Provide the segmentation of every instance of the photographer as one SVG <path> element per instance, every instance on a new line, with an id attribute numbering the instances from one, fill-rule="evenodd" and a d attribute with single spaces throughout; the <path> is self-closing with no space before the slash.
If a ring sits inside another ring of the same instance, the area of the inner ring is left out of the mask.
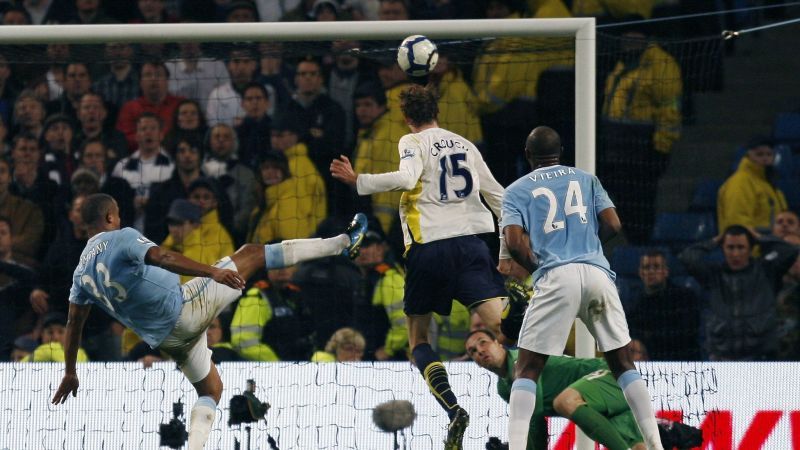
<path id="1" fill-rule="evenodd" d="M 739 225 L 731 225 L 720 235 L 708 241 L 695 244 L 684 250 L 678 257 L 690 273 L 710 292 L 708 312 L 705 319 L 706 345 L 710 361 L 741 361 L 772 360 L 776 358 L 778 349 L 777 302 L 776 296 L 781 287 L 783 275 L 790 269 L 798 255 L 798 247 L 778 239 L 760 235 L 752 229 Z M 721 263 L 704 260 L 715 247 L 721 247 L 725 261 Z M 756 244 L 760 244 L 762 257 L 753 258 L 753 249 Z"/>

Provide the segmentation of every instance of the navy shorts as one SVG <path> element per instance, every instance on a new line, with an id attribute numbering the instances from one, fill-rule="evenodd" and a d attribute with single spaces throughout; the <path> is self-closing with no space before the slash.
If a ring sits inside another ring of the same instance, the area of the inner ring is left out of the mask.
<path id="1" fill-rule="evenodd" d="M 488 299 L 507 296 L 502 277 L 497 270 L 486 244 L 476 236 L 460 236 L 423 244 L 413 244 L 407 255 L 407 269 L 404 298 L 404 312 L 408 315 L 423 315 L 433 312 L 443 315 L 450 315 L 453 299 L 471 308 Z"/>

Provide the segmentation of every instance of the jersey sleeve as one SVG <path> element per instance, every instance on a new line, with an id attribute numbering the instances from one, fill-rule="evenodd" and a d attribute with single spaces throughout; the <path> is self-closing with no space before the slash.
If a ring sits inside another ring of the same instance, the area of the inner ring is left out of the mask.
<path id="1" fill-rule="evenodd" d="M 595 214 L 597 215 L 602 211 L 609 208 L 615 207 L 608 194 L 596 176 L 592 176 L 592 190 L 594 194 Z"/>
<path id="2" fill-rule="evenodd" d="M 528 229 L 525 223 L 522 211 L 522 207 L 521 194 L 518 189 L 509 188 L 505 192 L 503 199 L 502 205 L 501 222 L 500 227 L 501 229 L 509 225 L 518 225 L 523 227 L 523 229 Z"/>
<path id="3" fill-rule="evenodd" d="M 504 194 L 504 189 L 501 184 L 497 181 L 481 156 L 476 163 L 476 167 L 479 179 L 480 187 L 480 191 L 486 202 L 496 216 L 500 218 L 502 214 L 502 202 Z M 478 149 L 474 148 L 475 153 L 480 155 Z"/>
<path id="4" fill-rule="evenodd" d="M 72 285 L 70 289 L 69 298 L 69 302 L 74 304 L 81 305 L 85 305 L 90 303 L 90 298 L 88 294 L 80 287 L 78 275 L 74 275 Z"/>
<path id="5" fill-rule="evenodd" d="M 145 255 L 150 248 L 157 245 L 132 228 L 126 228 L 121 231 L 120 238 L 118 243 L 119 247 L 119 251 L 123 252 L 129 260 L 139 263 L 144 264 Z"/>
<path id="6" fill-rule="evenodd" d="M 357 180 L 356 188 L 359 195 L 366 195 L 383 192 L 405 190 L 405 191 L 413 189 L 420 177 L 423 169 L 422 150 L 418 142 L 412 135 L 405 135 L 400 141 L 398 146 L 400 155 L 400 163 L 398 171 L 379 174 L 359 174 Z"/>

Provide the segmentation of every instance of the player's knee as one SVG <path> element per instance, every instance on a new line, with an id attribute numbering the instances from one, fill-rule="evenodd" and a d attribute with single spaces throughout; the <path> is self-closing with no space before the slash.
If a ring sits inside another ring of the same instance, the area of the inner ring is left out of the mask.
<path id="1" fill-rule="evenodd" d="M 575 410 L 586 403 L 578 391 L 568 388 L 563 391 L 554 399 L 553 404 L 554 409 L 560 416 L 568 418 L 571 417 Z"/>
<path id="2" fill-rule="evenodd" d="M 236 253 L 244 255 L 263 254 L 264 250 L 264 246 L 262 245 L 250 243 L 246 243 L 239 248 Z"/>

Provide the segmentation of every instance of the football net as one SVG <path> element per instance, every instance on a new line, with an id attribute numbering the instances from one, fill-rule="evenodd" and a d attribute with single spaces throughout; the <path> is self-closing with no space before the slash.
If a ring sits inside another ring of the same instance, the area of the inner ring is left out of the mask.
<path id="1" fill-rule="evenodd" d="M 17 80 L 25 81 L 24 94 L 45 105 L 45 116 L 64 114 L 73 128 L 71 139 L 43 134 L 48 153 L 71 162 L 70 169 L 53 164 L 49 173 L 74 192 L 102 189 L 103 175 L 96 177 L 96 188 L 76 185 L 77 168 L 86 164 L 81 146 L 87 122 L 101 120 L 106 174 L 124 178 L 133 189 L 127 211 L 130 222 L 159 244 L 169 239 L 183 253 L 210 264 L 243 242 L 264 242 L 337 233 L 355 211 L 369 212 L 399 259 L 402 252 L 402 231 L 396 218 L 400 193 L 378 194 L 362 199 L 329 176 L 329 161 L 346 154 L 359 172 L 378 173 L 395 170 L 399 162 L 397 142 L 408 131 L 399 108 L 399 93 L 413 82 L 430 83 L 439 95 L 440 125 L 476 143 L 497 179 L 505 186 L 529 170 L 522 151 L 527 134 L 537 125 L 548 125 L 560 133 L 565 146 L 565 162 L 592 171 L 596 165 L 613 198 L 646 188 L 641 180 L 630 181 L 620 169 L 620 149 L 633 153 L 653 150 L 657 127 L 642 109 L 657 108 L 673 131 L 687 119 L 685 106 L 695 91 L 713 87 L 720 42 L 661 40 L 652 64 L 659 68 L 629 81 L 619 67 L 639 43 L 608 33 L 595 33 L 590 19 L 542 21 L 423 22 L 410 24 L 318 24 L 316 28 L 287 24 L 245 24 L 229 27 L 186 25 L 136 29 L 124 27 L 97 40 L 78 29 L 56 27 L 52 33 L 4 35 L 0 52 Z M 281 375 L 280 365 L 262 368 L 272 374 L 258 385 L 269 389 L 267 399 L 286 425 L 261 427 L 278 438 L 280 448 L 367 448 L 358 441 L 359 430 L 350 419 L 386 399 L 421 399 L 425 384 L 415 378 L 414 395 L 400 395 L 380 376 L 345 382 L 341 372 L 357 378 L 362 366 L 329 366 L 302 382 Z M 116 446 L 116 432 L 140 434 L 148 449 L 158 424 L 167 420 L 171 402 L 191 397 L 191 386 L 165 369 L 152 372 L 125 365 L 131 383 L 108 390 L 101 383 L 83 393 L 86 402 L 63 418 L 56 409 L 29 415 L 29 420 L 8 422 L 7 430 L 46 447 L 72 447 L 75 432 L 106 433 L 109 448 Z M 329 336 L 340 326 L 352 325 L 367 335 L 367 356 L 382 344 L 382 334 L 364 324 L 357 298 L 339 287 L 309 286 L 313 345 L 307 350 L 322 350 Z M 452 374 L 451 382 L 473 415 L 467 448 L 481 448 L 490 436 L 504 436 L 504 409 L 494 394 L 491 375 L 465 368 Z M 427 80 L 410 79 L 395 63 L 397 44 L 408 34 L 425 34 L 438 45 L 439 62 Z M 171 169 L 154 180 L 128 158 L 140 145 L 151 145 L 138 116 L 148 108 L 161 118 L 162 150 Z M 168 225 L 174 200 L 185 197 L 201 207 L 199 231 L 183 240 Z M 197 163 L 209 183 L 186 186 L 183 193 L 165 187 L 174 166 L 179 170 Z M 653 94 L 676 100 L 677 110 L 645 103 L 623 87 L 637 83 L 649 85 Z M 322 399 L 336 391 L 336 402 L 282 407 L 297 400 L 293 393 L 314 385 Z M 436 432 L 416 427 L 410 431 L 411 448 L 437 448 L 442 437 Z M 646 228 L 649 218 L 638 198 L 622 214 L 627 228 Z M 87 90 L 101 95 L 105 115 L 99 119 L 82 110 L 81 97 Z M 325 425 L 307 423 L 297 408 L 323 408 Z M 463 189 L 463 177 L 446 164 L 442 168 L 450 190 Z M 96 408 L 98 394 L 120 398 L 113 412 Z M 693 403 L 686 415 L 699 424 L 704 408 Z M 128 62 L 135 81 L 113 78 Z M 226 423 L 220 418 L 214 433 L 220 449 Z M 88 386 L 104 369 L 95 365 L 84 377 Z M 227 387 L 239 386 L 246 377 L 237 374 L 225 379 Z M 22 129 L 36 120 L 15 116 L 13 126 Z M 321 85 L 325 103 L 316 95 L 295 96 L 295 91 L 313 92 Z M 145 395 L 133 403 L 125 400 L 129 388 Z M 43 369 L 53 389 L 58 378 L 54 370 Z M 91 421 L 74 422 L 76 411 L 94 416 Z M 195 147 L 198 161 L 193 164 L 184 147 Z M 413 369 L 377 368 L 379 372 L 401 370 L 411 379 Z M 182 116 L 193 105 L 200 120 Z M 3 368 L 4 376 L 13 379 L 18 369 Z M 55 205 L 49 213 L 66 212 L 66 205 Z"/>

